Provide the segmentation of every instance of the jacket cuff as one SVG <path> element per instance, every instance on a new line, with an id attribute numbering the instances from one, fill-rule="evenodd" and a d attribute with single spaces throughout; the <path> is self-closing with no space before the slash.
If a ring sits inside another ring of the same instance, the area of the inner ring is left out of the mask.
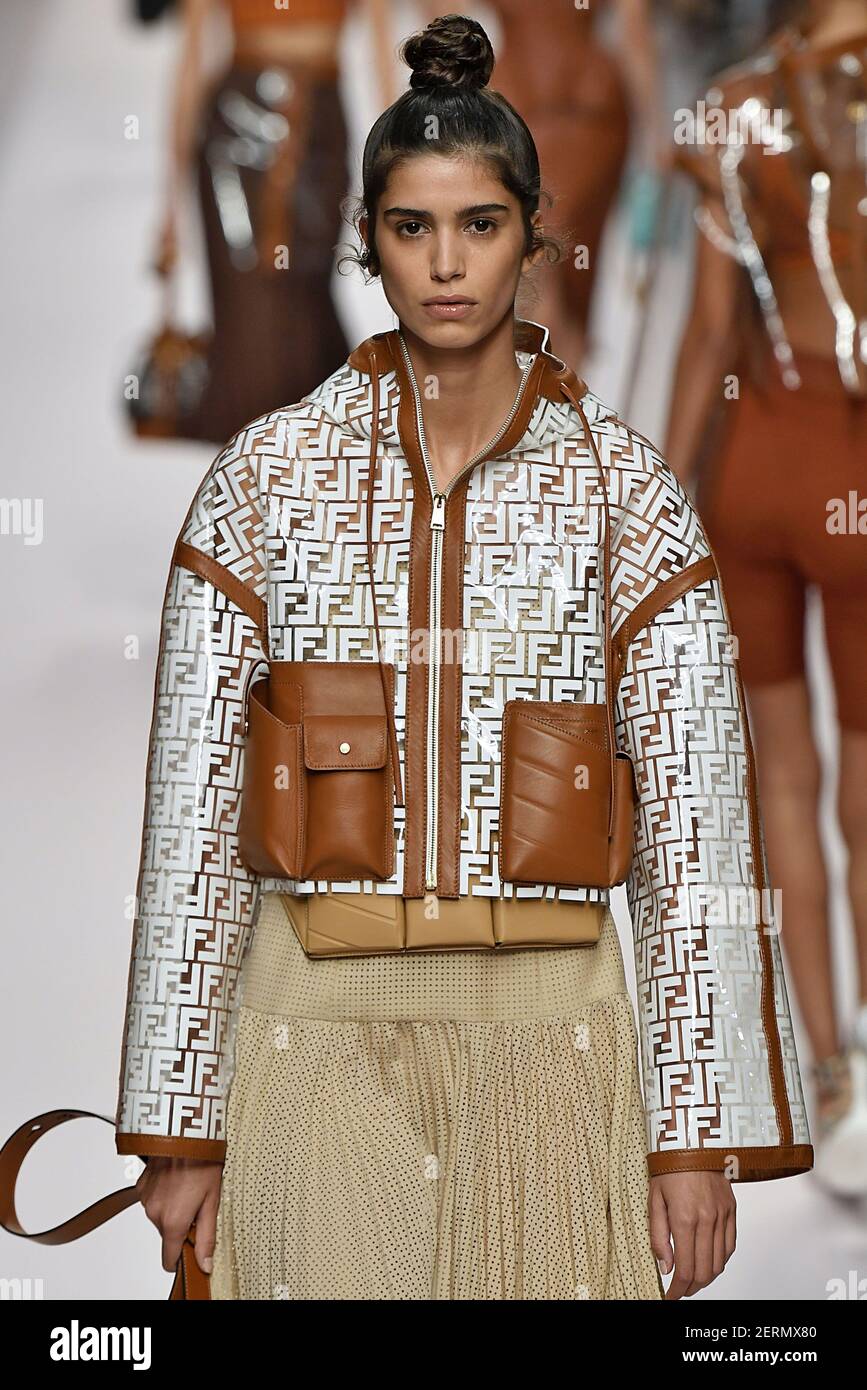
<path id="1" fill-rule="evenodd" d="M 116 1150 L 119 1155 L 136 1155 L 146 1159 L 150 1157 L 171 1157 L 196 1159 L 204 1161 L 225 1161 L 227 1145 L 226 1140 L 190 1138 L 171 1136 L 125 1133 L 117 1132 L 115 1138 Z"/>
<path id="2" fill-rule="evenodd" d="M 651 1153 L 647 1155 L 649 1177 L 678 1172 L 708 1170 L 725 1172 L 732 1167 L 736 1169 L 738 1176 L 730 1178 L 732 1182 L 758 1181 L 797 1175 L 810 1170 L 815 1162 L 811 1143 L 787 1146 L 754 1146 L 735 1148 L 708 1148 L 692 1150 L 671 1150 Z"/>

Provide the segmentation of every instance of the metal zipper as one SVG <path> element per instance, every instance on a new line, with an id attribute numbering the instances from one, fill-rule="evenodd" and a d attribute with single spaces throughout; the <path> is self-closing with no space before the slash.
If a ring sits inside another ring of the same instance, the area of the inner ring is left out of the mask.
<path id="1" fill-rule="evenodd" d="M 441 648 L 441 574 L 447 497 L 457 482 L 488 453 L 493 449 L 509 428 L 519 408 L 529 374 L 535 360 L 535 354 L 525 367 L 512 408 L 496 435 L 458 472 L 443 492 L 437 492 L 427 451 L 419 392 L 410 356 L 402 334 L 400 342 L 414 396 L 417 426 L 423 461 L 430 488 L 432 502 L 431 531 L 431 573 L 429 593 L 429 623 L 430 647 L 426 744 L 426 812 L 425 891 L 435 891 L 437 883 L 439 724 Z"/>

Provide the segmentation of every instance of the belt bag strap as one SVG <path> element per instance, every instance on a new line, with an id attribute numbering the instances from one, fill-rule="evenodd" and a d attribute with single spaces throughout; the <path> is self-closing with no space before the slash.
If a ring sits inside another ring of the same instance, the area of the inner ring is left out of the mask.
<path id="1" fill-rule="evenodd" d="M 579 414 L 600 479 L 605 517 L 603 544 L 603 589 L 602 598 L 604 633 L 604 680 L 611 794 L 609 808 L 608 838 L 612 837 L 615 820 L 615 808 L 616 790 L 615 761 L 616 753 L 613 678 L 613 649 L 611 627 L 611 554 L 610 539 L 611 525 L 608 492 L 606 487 L 604 469 L 587 417 L 574 392 L 565 382 L 561 382 L 561 389 Z"/>
<path id="2" fill-rule="evenodd" d="M 393 701 L 389 694 L 387 675 L 383 660 L 376 595 L 373 547 L 373 498 L 377 457 L 380 395 L 378 369 L 376 355 L 371 353 L 371 374 L 373 389 L 371 446 L 366 491 L 366 538 L 377 652 L 387 719 L 392 760 L 394 771 L 395 795 L 396 804 L 404 805 L 404 796 L 394 714 Z"/>

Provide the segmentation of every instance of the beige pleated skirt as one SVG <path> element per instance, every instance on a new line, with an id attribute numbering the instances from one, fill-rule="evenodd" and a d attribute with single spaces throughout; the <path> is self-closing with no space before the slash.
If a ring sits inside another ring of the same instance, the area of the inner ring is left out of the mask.
<path id="1" fill-rule="evenodd" d="M 213 1299 L 660 1299 L 665 1293 L 650 1245 L 645 1137 L 634 1018 L 614 918 L 607 911 L 597 944 L 510 952 L 444 952 L 314 960 L 305 955 L 278 893 L 267 893 L 244 965 L 227 1118 L 227 1144 L 211 1290 Z"/>

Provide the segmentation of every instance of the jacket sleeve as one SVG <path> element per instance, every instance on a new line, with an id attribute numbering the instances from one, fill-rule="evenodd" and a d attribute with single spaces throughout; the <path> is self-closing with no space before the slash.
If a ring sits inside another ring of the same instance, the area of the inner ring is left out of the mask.
<path id="1" fill-rule="evenodd" d="M 717 564 L 697 513 L 676 476 L 647 442 L 633 435 L 633 449 L 643 449 L 652 469 L 613 524 L 612 571 L 618 744 L 633 757 L 637 788 L 632 866 L 625 885 L 633 929 L 649 1174 L 718 1168 L 735 1182 L 782 1177 L 811 1169 L 813 1158 L 780 948 L 778 903 L 769 883 L 754 759 L 736 646 Z"/>
<path id="2" fill-rule="evenodd" d="M 116 1148 L 120 1154 L 161 1155 L 220 1160 L 225 1156 L 225 1103 L 230 1077 L 239 970 L 252 935 L 260 897 L 259 879 L 239 861 L 237 832 L 242 778 L 245 698 L 249 682 L 267 657 L 267 593 L 262 516 L 254 460 L 245 455 L 238 435 L 217 456 L 195 494 L 172 555 L 163 604 L 145 788 L 145 801 L 116 1115 Z"/>

